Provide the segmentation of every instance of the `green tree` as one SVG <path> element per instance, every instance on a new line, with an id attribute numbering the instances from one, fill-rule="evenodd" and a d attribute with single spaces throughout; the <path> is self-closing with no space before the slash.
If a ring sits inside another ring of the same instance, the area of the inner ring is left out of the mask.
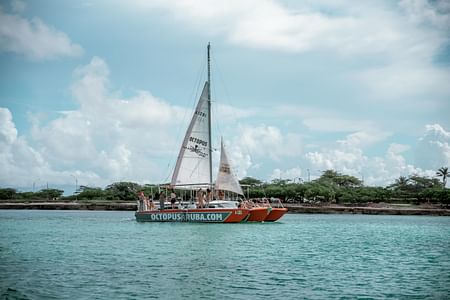
<path id="1" fill-rule="evenodd" d="M 20 192 L 16 194 L 16 198 L 19 199 L 27 200 L 34 199 L 38 198 L 36 194 L 36 193 L 29 191 L 31 192 Z"/>
<path id="2" fill-rule="evenodd" d="M 105 199 L 107 195 L 107 193 L 100 188 L 90 187 L 84 186 L 80 186 L 79 192 L 77 196 L 77 199 L 83 200 L 84 199 L 88 200 L 101 199 Z"/>
<path id="3" fill-rule="evenodd" d="M 440 183 L 438 179 L 434 178 L 429 178 L 421 176 L 415 175 L 413 175 L 409 177 L 409 190 L 418 193 L 424 190 L 429 188 L 440 187 Z"/>
<path id="4" fill-rule="evenodd" d="M 285 199 L 286 196 L 285 191 L 282 186 L 281 186 L 277 184 L 270 184 L 265 187 L 266 196 L 269 197 L 274 197 L 278 198 Z"/>
<path id="5" fill-rule="evenodd" d="M 255 178 L 251 177 L 246 177 L 242 179 L 238 182 L 242 185 L 257 186 L 258 186 L 262 184 L 262 181 L 259 180 Z"/>
<path id="6" fill-rule="evenodd" d="M 336 191 L 335 190 L 331 184 L 327 184 L 316 182 L 312 182 L 306 184 L 305 198 L 309 200 L 309 201 L 313 200 L 318 201 L 330 201 L 334 200 L 336 195 Z"/>
<path id="7" fill-rule="evenodd" d="M 327 182 L 332 183 L 340 187 L 355 187 L 362 186 L 362 181 L 355 177 L 354 176 L 346 175 L 339 173 L 333 170 L 327 170 L 325 171 L 324 171 L 320 178 L 319 178 L 314 181 L 325 183 Z"/>
<path id="8" fill-rule="evenodd" d="M 36 198 L 43 199 L 49 199 L 47 200 L 57 199 L 61 197 L 64 192 L 63 190 L 55 189 L 43 189 L 38 192 L 35 193 L 36 197 Z"/>
<path id="9" fill-rule="evenodd" d="M 391 188 L 394 190 L 404 190 L 402 191 L 408 190 L 409 180 L 410 179 L 404 176 L 401 176 L 397 179 L 396 179 L 394 183 L 389 186 L 389 188 Z"/>
<path id="10" fill-rule="evenodd" d="M 272 182 L 272 184 L 277 185 L 285 185 L 287 184 L 292 180 L 288 179 L 273 179 Z"/>
<path id="11" fill-rule="evenodd" d="M 136 193 L 140 190 L 141 190 L 141 186 L 139 184 L 131 182 L 117 182 L 107 186 L 105 190 L 107 193 L 107 199 L 112 200 L 116 200 L 133 201 L 137 199 L 137 197 Z"/>
<path id="12" fill-rule="evenodd" d="M 17 193 L 16 189 L 10 188 L 1 188 L 0 191 L 0 199 L 5 200 L 7 200 L 14 199 Z"/>
<path id="13" fill-rule="evenodd" d="M 446 186 L 447 180 L 448 174 L 449 176 L 448 167 L 442 167 L 437 171 L 436 175 L 440 177 L 442 177 L 442 182 L 444 189 Z"/>

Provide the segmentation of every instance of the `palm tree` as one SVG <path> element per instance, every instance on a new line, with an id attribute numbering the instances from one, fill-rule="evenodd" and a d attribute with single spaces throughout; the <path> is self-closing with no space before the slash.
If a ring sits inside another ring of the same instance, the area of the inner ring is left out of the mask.
<path id="1" fill-rule="evenodd" d="M 395 180 L 394 184 L 390 185 L 396 189 L 404 190 L 407 189 L 410 179 L 404 176 L 400 176 L 399 178 Z"/>
<path id="2" fill-rule="evenodd" d="M 447 180 L 448 174 L 449 176 L 448 167 L 441 167 L 436 173 L 437 176 L 442 177 L 442 180 L 444 188 L 445 188 Z"/>

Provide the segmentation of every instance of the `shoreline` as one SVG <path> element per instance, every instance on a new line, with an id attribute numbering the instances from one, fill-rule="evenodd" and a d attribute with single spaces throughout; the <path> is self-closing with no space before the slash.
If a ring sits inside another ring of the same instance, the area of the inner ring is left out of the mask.
<path id="1" fill-rule="evenodd" d="M 439 208 L 407 207 L 378 207 L 356 206 L 339 206 L 335 205 L 331 206 L 312 206 L 290 205 L 286 205 L 290 213 L 317 214 L 357 214 L 380 215 L 417 215 L 440 216 L 450 216 L 450 209 Z"/>
<path id="2" fill-rule="evenodd" d="M 93 202 L 89 203 L 89 202 L 84 203 L 82 202 L 41 202 L 19 203 L 0 203 L 0 209 L 17 209 L 40 210 L 78 210 L 117 211 L 136 211 L 137 207 L 136 203 L 122 202 L 124 203 Z"/>
<path id="3" fill-rule="evenodd" d="M 330 205 L 324 206 L 309 206 L 294 204 L 285 204 L 291 214 L 359 214 L 382 215 L 419 215 L 442 216 L 450 216 L 450 209 L 431 207 L 433 208 L 416 206 L 394 207 L 387 205 L 382 207 Z M 138 206 L 134 203 L 126 202 L 120 203 L 98 202 L 85 203 L 81 202 L 47 202 L 13 203 L 4 202 L 0 204 L 0 208 L 5 210 L 12 209 L 43 210 L 86 210 L 109 211 L 135 211 Z"/>

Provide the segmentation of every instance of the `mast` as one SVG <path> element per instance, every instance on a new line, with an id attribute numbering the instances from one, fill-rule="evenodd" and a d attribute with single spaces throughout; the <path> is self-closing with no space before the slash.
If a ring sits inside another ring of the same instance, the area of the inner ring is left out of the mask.
<path id="1" fill-rule="evenodd" d="M 211 123 L 211 92 L 210 85 L 211 87 L 210 76 L 210 43 L 208 43 L 207 50 L 207 55 L 208 79 L 207 77 L 208 85 L 208 128 L 209 134 L 208 138 L 209 152 L 209 174 L 210 176 L 209 181 L 211 187 L 213 182 L 212 177 L 212 144 Z"/>

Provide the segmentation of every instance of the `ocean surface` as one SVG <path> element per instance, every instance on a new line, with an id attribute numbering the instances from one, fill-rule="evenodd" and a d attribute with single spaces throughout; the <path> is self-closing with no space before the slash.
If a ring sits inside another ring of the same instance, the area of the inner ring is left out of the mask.
<path id="1" fill-rule="evenodd" d="M 288 214 L 277 223 L 234 224 L 137 223 L 132 212 L 2 210 L 0 214 L 0 299 L 271 299 L 450 299 L 450 217 L 345 215 L 316 215 Z"/>

